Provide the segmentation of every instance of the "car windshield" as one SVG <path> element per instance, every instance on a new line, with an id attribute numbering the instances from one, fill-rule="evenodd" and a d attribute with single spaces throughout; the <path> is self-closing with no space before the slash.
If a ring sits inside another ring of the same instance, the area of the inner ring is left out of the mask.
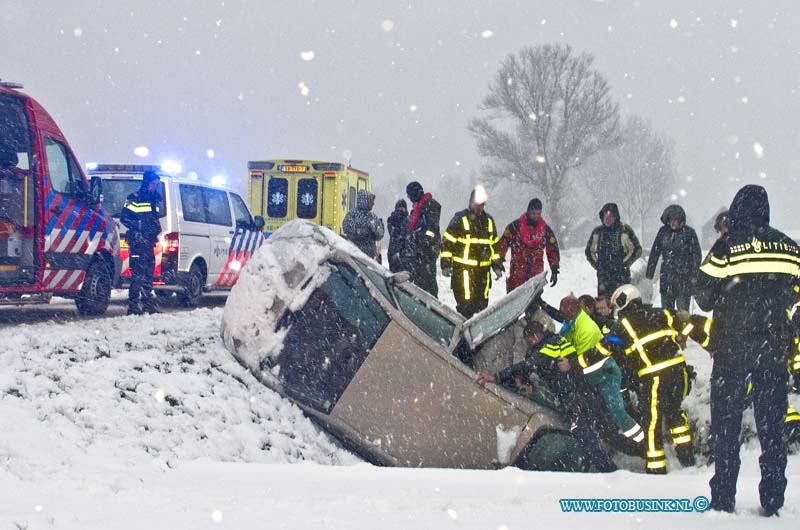
<path id="1" fill-rule="evenodd" d="M 371 282 L 383 295 L 392 306 L 396 306 L 387 284 L 387 278 L 368 266 L 362 262 L 356 259 L 354 260 L 364 274 L 368 277 Z"/>
<path id="2" fill-rule="evenodd" d="M 399 285 L 395 285 L 393 290 L 402 311 L 418 328 L 445 348 L 449 347 L 456 328 L 456 324 L 428 307 L 424 301 L 416 297 Z"/>
<path id="3" fill-rule="evenodd" d="M 104 208 L 111 216 L 116 218 L 120 216 L 123 207 L 128 196 L 140 189 L 141 183 L 141 179 L 103 179 L 103 196 L 102 203 Z M 165 192 L 164 182 L 160 182 L 158 189 L 161 199 L 159 206 L 160 217 L 166 217 Z"/>

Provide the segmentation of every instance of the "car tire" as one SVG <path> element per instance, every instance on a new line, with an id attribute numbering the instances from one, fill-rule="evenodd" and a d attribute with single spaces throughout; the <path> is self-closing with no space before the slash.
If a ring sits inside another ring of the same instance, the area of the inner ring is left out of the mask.
<path id="1" fill-rule="evenodd" d="M 101 315 L 105 313 L 109 305 L 111 297 L 112 280 L 111 273 L 108 266 L 103 259 L 96 259 L 90 265 L 86 273 L 81 290 L 75 300 L 76 306 L 79 313 L 83 315 Z"/>
<path id="2" fill-rule="evenodd" d="M 587 464 L 577 441 L 570 434 L 557 432 L 548 432 L 535 440 L 527 449 L 522 467 L 529 470 L 544 471 L 581 472 L 587 471 Z"/>
<path id="3" fill-rule="evenodd" d="M 180 304 L 186 307 L 194 308 L 198 306 L 203 293 L 204 281 L 204 276 L 201 268 L 197 263 L 193 263 L 186 279 L 183 283 L 183 290 L 177 293 Z"/>

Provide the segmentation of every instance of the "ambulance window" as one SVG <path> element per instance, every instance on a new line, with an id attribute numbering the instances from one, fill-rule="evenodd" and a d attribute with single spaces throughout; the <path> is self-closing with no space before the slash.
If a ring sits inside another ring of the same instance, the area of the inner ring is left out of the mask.
<path id="1" fill-rule="evenodd" d="M 253 223 L 252 218 L 244 202 L 237 194 L 231 193 L 230 196 L 232 201 L 234 214 L 237 226 L 250 227 Z"/>
<path id="2" fill-rule="evenodd" d="M 49 137 L 45 137 L 45 147 L 49 177 L 50 177 L 51 185 L 56 192 L 64 194 L 73 194 L 85 191 L 85 187 L 81 177 L 80 172 L 65 146 L 61 143 Z"/>
<path id="3" fill-rule="evenodd" d="M 356 190 L 352 185 L 349 189 L 349 203 L 348 210 L 351 210 L 355 208 L 356 204 Z"/>
<path id="4" fill-rule="evenodd" d="M 318 189 L 318 184 L 316 179 L 299 179 L 297 187 L 297 217 L 301 219 L 312 219 L 317 217 Z"/>
<path id="5" fill-rule="evenodd" d="M 206 223 L 206 218 L 202 191 L 202 187 L 181 184 L 179 187 L 184 220 L 190 222 L 195 222 Z"/>
<path id="6" fill-rule="evenodd" d="M 231 213 L 226 191 L 207 188 L 203 188 L 206 200 L 207 217 L 208 223 L 227 226 L 231 226 Z"/>
<path id="7" fill-rule="evenodd" d="M 283 178 L 271 177 L 268 182 L 268 188 L 267 193 L 268 197 L 267 216 L 273 218 L 281 218 L 286 217 L 288 209 L 288 180 Z"/>

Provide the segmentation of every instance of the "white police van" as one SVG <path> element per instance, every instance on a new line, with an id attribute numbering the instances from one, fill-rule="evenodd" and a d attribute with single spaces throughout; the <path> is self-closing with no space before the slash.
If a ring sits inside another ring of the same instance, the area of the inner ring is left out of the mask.
<path id="1" fill-rule="evenodd" d="M 229 290 L 236 282 L 242 269 L 252 254 L 264 241 L 263 232 L 264 220 L 261 216 L 252 217 L 243 199 L 236 192 L 199 181 L 174 177 L 163 172 L 160 166 L 146 165 L 91 164 L 86 167 L 90 176 L 99 176 L 103 181 L 103 206 L 117 222 L 121 238 L 122 269 L 117 287 L 122 287 L 131 280 L 128 246 L 125 240 L 125 227 L 119 224 L 119 217 L 128 195 L 139 189 L 144 171 L 153 170 L 162 175 L 158 190 L 163 200 L 160 208 L 162 232 L 154 249 L 156 260 L 153 287 L 159 296 L 170 296 L 174 291 L 182 304 L 191 307 L 197 306 L 204 291 Z"/>

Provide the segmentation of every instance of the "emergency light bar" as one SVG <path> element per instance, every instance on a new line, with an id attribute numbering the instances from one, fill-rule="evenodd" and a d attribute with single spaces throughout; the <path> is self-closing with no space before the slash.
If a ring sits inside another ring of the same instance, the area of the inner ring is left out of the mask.
<path id="1" fill-rule="evenodd" d="M 85 168 L 92 173 L 108 172 L 127 173 L 143 173 L 152 170 L 160 173 L 162 168 L 158 165 L 138 164 L 108 164 L 88 163 Z"/>

